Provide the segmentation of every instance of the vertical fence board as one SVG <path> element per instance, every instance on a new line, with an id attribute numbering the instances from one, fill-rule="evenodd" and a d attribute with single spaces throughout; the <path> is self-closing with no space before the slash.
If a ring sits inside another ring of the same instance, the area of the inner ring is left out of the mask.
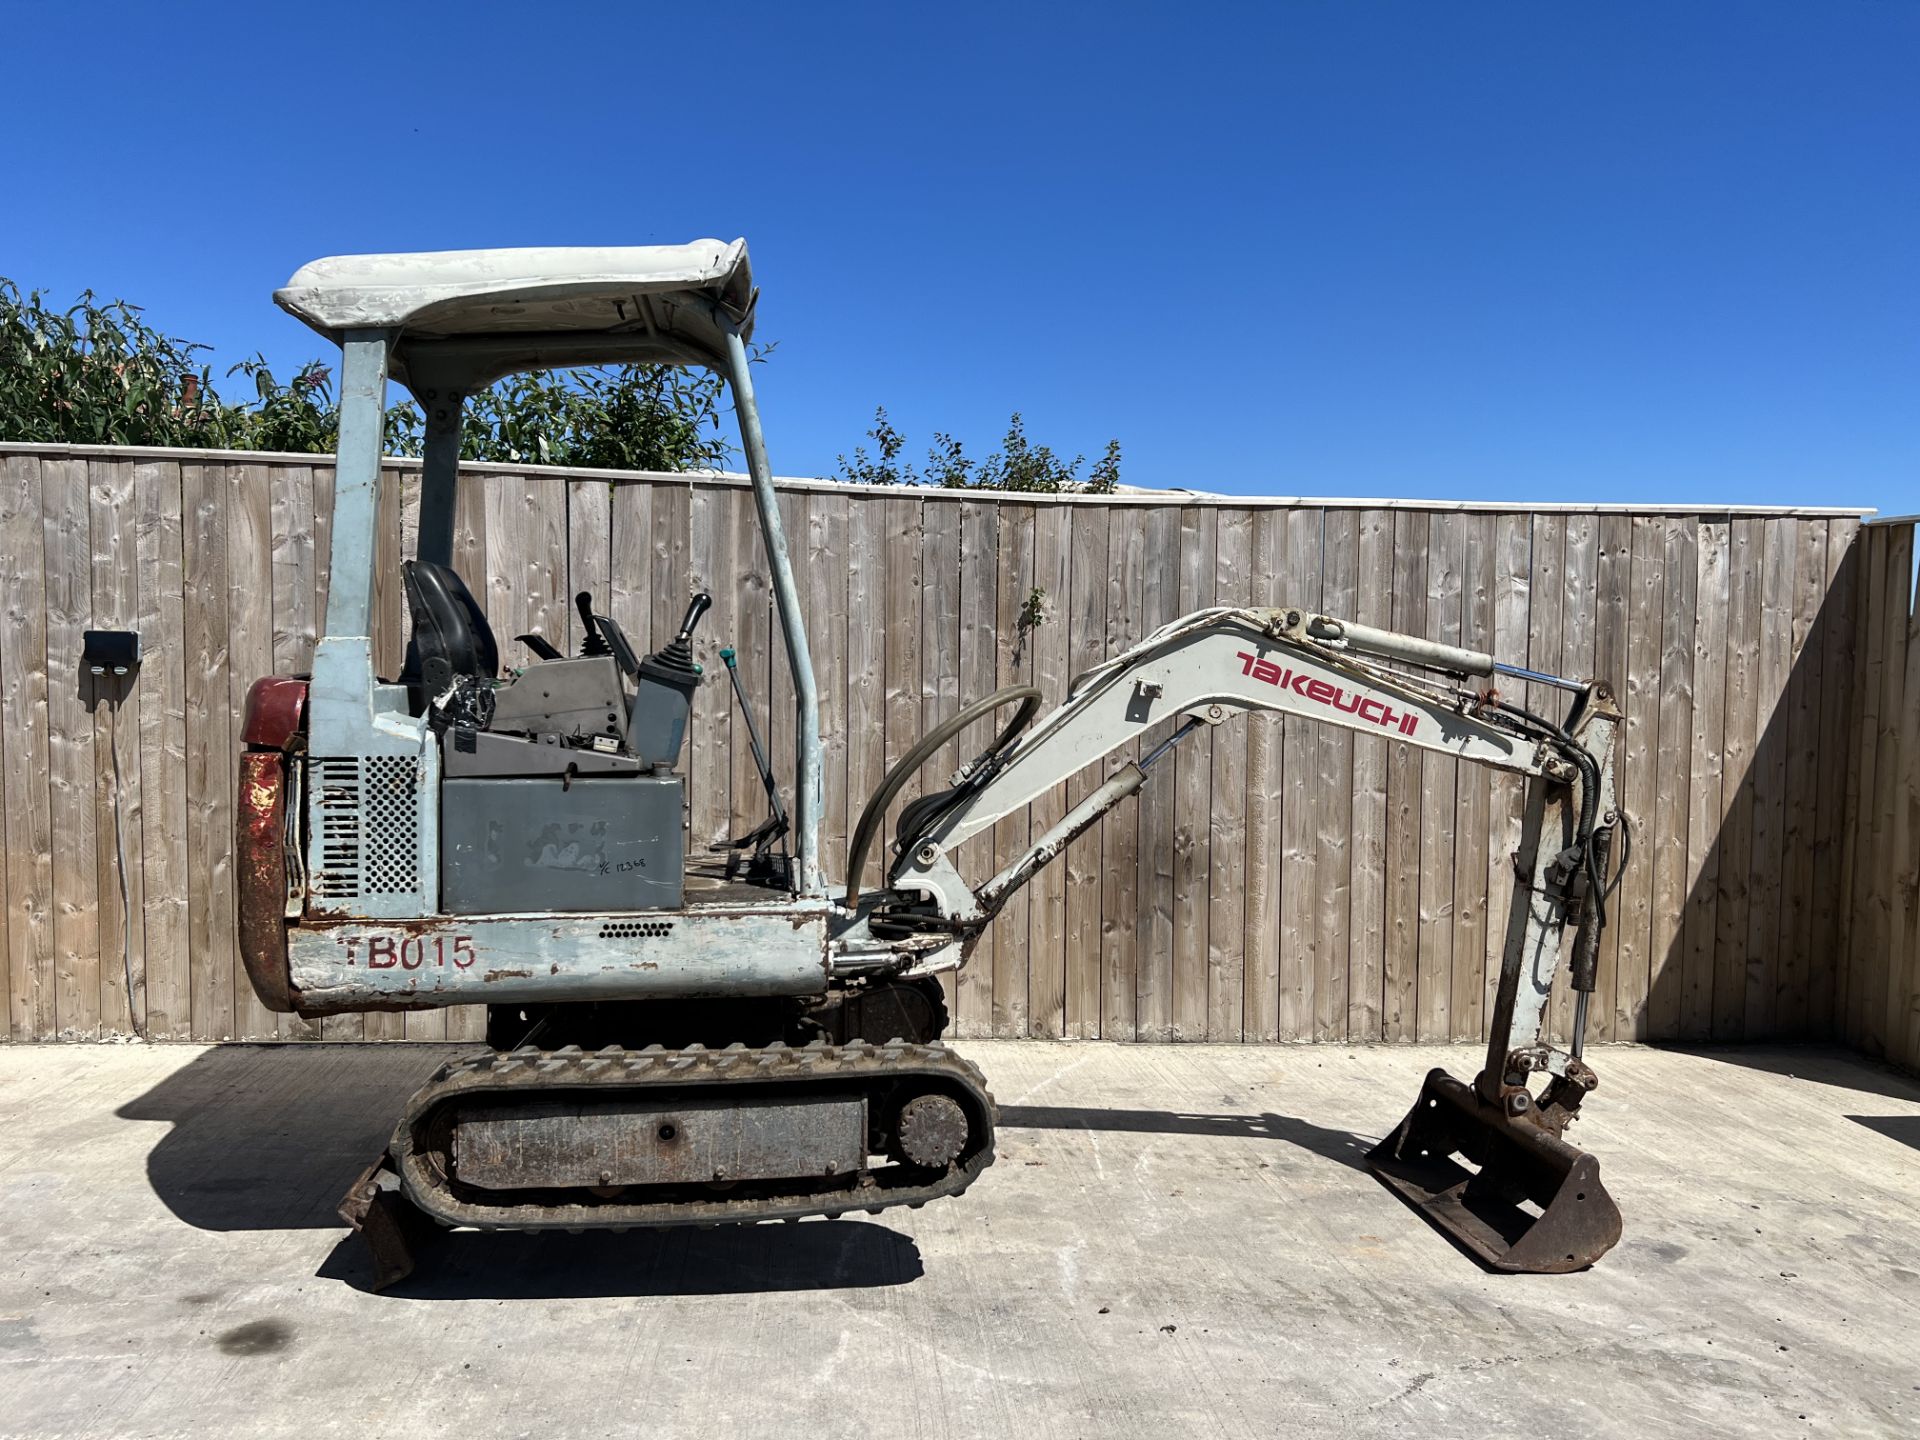
<path id="1" fill-rule="evenodd" d="M 1282 763 L 1286 781 L 1280 805 L 1280 983 L 1279 1032 L 1282 1040 L 1311 1039 L 1321 967 L 1315 923 L 1317 874 L 1318 727 L 1289 716 L 1282 724 Z M 1285 567 L 1291 604 L 1310 612 L 1320 610 L 1323 575 L 1324 512 L 1303 507 L 1288 513 Z"/>
<path id="2" fill-rule="evenodd" d="M 1820 700 L 1824 654 L 1814 631 L 1828 579 L 1825 521 L 1794 520 L 1795 549 L 1791 603 L 1789 679 L 1783 699 L 1786 761 L 1783 830 L 1780 961 L 1775 977 L 1778 1033 L 1802 1039 L 1809 1033 L 1812 999 L 1809 988 L 1813 934 L 1815 853 L 1818 811 Z"/>
<path id="3" fill-rule="evenodd" d="M 1035 513 L 1031 505 L 998 506 L 998 541 L 993 690 L 1025 684 L 1032 675 L 1032 659 L 1024 623 L 1033 586 L 1033 544 Z M 1000 1037 L 1026 1034 L 1028 1017 L 1030 886 L 1022 886 L 1008 897 L 978 956 L 979 963 L 991 959 L 991 1032 Z M 992 859 L 987 874 L 997 874 L 1027 848 L 1030 834 L 1028 812 L 1024 808 L 998 822 L 991 831 Z"/>
<path id="4" fill-rule="evenodd" d="M 656 644 L 652 599 L 653 589 L 655 505 L 658 486 L 642 483 L 616 485 L 610 499 L 611 550 L 610 567 L 610 614 L 620 623 L 638 652 L 645 653 Z M 499 508 L 490 498 L 497 482 L 489 478 L 482 489 L 482 538 L 490 543 L 489 523 Z"/>
<path id="5" fill-rule="evenodd" d="M 1318 1040 L 1348 1039 L 1350 940 L 1352 889 L 1354 732 L 1337 725 L 1321 725 L 1314 736 L 1317 754 L 1316 772 L 1315 945 L 1316 969 L 1313 1037 Z M 1358 587 L 1359 537 L 1357 512 L 1328 510 L 1323 520 L 1321 611 L 1345 618 L 1355 614 Z"/>
<path id="6" fill-rule="evenodd" d="M 1102 1008 L 1101 959 L 1104 947 L 1102 896 L 1102 846 L 1106 822 L 1091 827 L 1069 846 L 1064 858 L 1066 891 L 1066 950 L 1065 1033 L 1072 1038 L 1095 1038 L 1101 1034 Z M 1076 507 L 1070 510 L 1069 603 L 1060 617 L 1068 632 L 1068 681 L 1100 663 L 1106 654 L 1109 574 L 1109 512 L 1106 508 Z M 1111 755 L 1081 770 L 1068 784 L 1068 804 L 1079 804 L 1118 764 Z M 1064 700 L 1064 685 L 1056 698 Z"/>
<path id="7" fill-rule="evenodd" d="M 1847 918 L 1841 879 L 1849 763 L 1851 697 L 1856 656 L 1853 647 L 1857 588 L 1859 521 L 1839 518 L 1828 521 L 1827 582 L 1811 643 L 1820 650 L 1823 676 L 1820 697 L 1810 962 L 1812 966 L 1809 1029 L 1817 1039 L 1836 1039 L 1836 1011 L 1843 984 Z"/>
<path id="8" fill-rule="evenodd" d="M 1847 941 L 1843 991 L 1836 1004 L 1848 1043 L 1865 1048 L 1866 1041 L 1867 955 L 1871 940 L 1867 901 L 1873 858 L 1869 831 L 1879 775 L 1878 736 L 1879 684 L 1885 657 L 1880 639 L 1886 602 L 1891 532 L 1886 526 L 1862 530 L 1860 594 L 1856 606 L 1855 652 L 1859 659 L 1855 669 L 1850 719 L 1850 763 L 1846 798 L 1847 816 L 1842 875 Z"/>
<path id="9" fill-rule="evenodd" d="M 12 857 L 7 812 L 7 755 L 12 713 L 7 697 L 11 675 L 9 663 L 18 659 L 0 642 L 0 976 L 6 980 L 7 1020 L 6 1039 L 31 1039 L 21 1019 L 31 984 L 31 973 L 16 977 L 13 972 L 12 953 L 15 912 L 12 904 L 9 871 Z M 0 537 L 5 535 L 16 486 L 11 473 L 17 463 L 23 471 L 30 466 L 37 483 L 39 461 L 36 456 L 0 456 Z M 11 632 L 19 628 L 10 607 L 15 582 L 0 576 L 0 626 Z M 12 742 L 18 748 L 25 749 L 26 735 Z"/>
<path id="10" fill-rule="evenodd" d="M 1378 736 L 1356 735 L 1353 743 L 1352 826 L 1349 854 L 1348 1038 L 1359 1042 L 1385 1039 L 1383 1011 L 1384 986 L 1388 743 Z M 1377 509 L 1360 512 L 1357 519 L 1357 569 L 1353 616 L 1358 622 L 1386 629 L 1392 624 L 1390 580 L 1393 562 L 1394 518 L 1391 512 Z M 1249 908 L 1258 903 L 1250 890 Z"/>
<path id="11" fill-rule="evenodd" d="M 0 569 L 0 603 L 4 604 L 0 637 L 0 720 L 4 720 L 4 819 L 9 985 L 9 1035 L 15 1040 L 52 1039 L 57 1032 L 54 944 L 53 837 L 49 790 L 49 687 L 42 509 L 43 462 L 31 455 L 7 455 L 0 463 L 0 550 L 10 562 Z"/>
<path id="12" fill-rule="evenodd" d="M 923 605 L 932 598 L 922 581 L 923 507 L 918 499 L 889 499 L 881 501 L 882 531 L 886 547 L 885 604 L 885 765 L 889 771 L 912 749 L 923 732 L 922 687 Z M 892 802 L 875 844 L 876 854 L 867 862 L 875 874 L 884 861 L 898 815 L 906 802 L 904 796 Z"/>
<path id="13" fill-rule="evenodd" d="M 187 791 L 179 781 L 187 770 L 184 623 L 182 611 L 181 474 L 177 461 L 142 461 L 135 464 L 135 517 L 139 604 L 136 626 L 143 636 L 143 664 L 137 684 L 140 765 L 143 778 L 141 851 L 128 862 L 141 868 L 146 1034 L 153 1039 L 185 1039 L 191 1036 L 191 958 L 188 945 Z"/>
<path id="14" fill-rule="evenodd" d="M 191 960 L 191 1025 L 195 1040 L 221 1040 L 235 1035 L 230 786 L 234 751 L 228 696 L 228 477 L 224 465 L 189 463 L 182 466 L 184 656 L 187 729 L 188 863 L 189 901 L 188 949 Z"/>
<path id="15" fill-rule="evenodd" d="M 1656 516 L 1634 516 L 1631 523 L 1630 607 L 1636 621 L 1630 626 L 1622 753 L 1617 775 L 1623 806 L 1636 835 L 1636 856 L 1623 872 L 1615 922 L 1620 928 L 1615 1000 L 1617 1039 L 1645 1039 L 1649 1034 L 1648 995 L 1652 970 L 1651 943 L 1658 784 L 1657 758 L 1660 726 L 1661 626 L 1655 621 L 1662 613 L 1666 584 L 1661 520 Z"/>
<path id="16" fill-rule="evenodd" d="M 1420 857 L 1418 958 L 1416 988 L 1416 1037 L 1423 1040 L 1446 1040 L 1451 1034 L 1455 862 L 1458 846 L 1452 829 L 1457 802 L 1458 762 L 1449 756 L 1426 752 L 1421 756 L 1419 818 L 1422 839 Z M 1464 609 L 1465 516 L 1444 512 L 1429 516 L 1425 638 L 1458 646 Z"/>
<path id="17" fill-rule="evenodd" d="M 92 560 L 85 460 L 61 460 L 43 465 L 42 508 L 46 597 L 46 667 L 48 679 L 48 786 L 52 832 L 56 1024 L 60 1035 L 90 1039 L 99 1029 L 100 943 L 93 711 L 96 683 L 77 666 L 84 630 L 90 626 Z"/>
<path id="18" fill-rule="evenodd" d="M 1210 832 L 1214 727 L 1203 725 L 1191 732 L 1164 764 L 1174 772 L 1161 780 L 1172 782 L 1175 822 L 1173 856 L 1174 868 L 1171 1039 L 1200 1041 L 1206 1035 L 1210 880 L 1213 864 Z M 1191 507 L 1180 512 L 1178 615 L 1188 614 L 1214 605 L 1217 558 L 1218 511 Z"/>
<path id="19" fill-rule="evenodd" d="M 1455 807 L 1449 832 L 1454 856 L 1452 963 L 1448 1039 L 1471 1041 L 1480 1038 L 1485 1019 L 1483 1011 L 1489 910 L 1487 886 L 1490 828 L 1490 782 L 1494 772 L 1473 764 L 1457 766 Z M 1464 648 L 1491 653 L 1494 647 L 1496 539 L 1496 518 L 1489 513 L 1463 516 L 1465 531 L 1462 555 L 1462 603 L 1459 642 Z"/>
<path id="20" fill-rule="evenodd" d="M 1421 851 L 1424 839 L 1420 832 L 1423 752 L 1401 741 L 1388 741 L 1385 888 L 1384 1038 L 1399 1041 L 1417 1038 L 1417 996 Z M 1394 515 L 1391 628 L 1405 634 L 1425 634 L 1428 516 L 1401 510 Z"/>
<path id="21" fill-rule="evenodd" d="M 1137 975 L 1141 946 L 1135 903 L 1140 882 L 1136 870 L 1140 851 L 1142 807 L 1125 804 L 1108 813 L 1102 823 L 1101 1037 L 1110 1040 L 1138 1039 Z M 1105 654 L 1108 658 L 1123 652 L 1145 635 L 1141 595 L 1148 567 L 1147 512 L 1133 509 L 1117 509 L 1110 514 Z M 1140 759 L 1138 742 L 1118 748 L 1108 759 L 1113 766 Z"/>
<path id="22" fill-rule="evenodd" d="M 881 785 L 886 757 L 887 688 L 886 684 L 887 598 L 884 586 L 886 543 L 882 525 L 886 500 L 854 493 L 848 497 L 846 540 L 846 693 L 844 723 L 847 732 L 844 807 L 838 826 L 840 834 L 850 837 L 867 800 Z M 837 878 L 844 878 L 837 867 L 845 848 L 830 846 L 828 864 Z M 747 750 L 744 734 L 736 724 L 733 747 L 736 754 Z M 735 799 L 736 826 L 740 825 L 744 807 Z M 741 785 L 742 772 L 735 767 L 735 787 Z"/>
<path id="23" fill-rule="evenodd" d="M 1238 1042 L 1242 1037 L 1248 845 L 1248 764 L 1250 731 L 1231 721 L 1213 731 L 1208 810 L 1207 931 L 1204 1039 L 1217 1042 Z M 1254 537 L 1254 517 L 1244 509 L 1220 510 L 1216 526 L 1212 597 L 1217 605 L 1257 604 L 1251 566 Z"/>
<path id="24" fill-rule="evenodd" d="M 603 480 L 572 481 L 565 484 L 567 537 L 565 591 L 567 628 L 563 654 L 578 654 L 589 635 L 572 599 L 583 591 L 591 595 L 595 611 L 612 615 L 612 487 Z M 456 540 L 456 569 L 460 568 L 459 547 Z"/>
<path id="25" fill-rule="evenodd" d="M 992 503 L 969 501 L 959 504 L 958 645 L 954 710 L 995 690 L 997 667 L 999 509 Z M 992 939 L 977 947 L 974 960 L 957 976 L 957 1030 L 965 1036 L 987 1036 L 992 1029 Z M 962 875 L 992 874 L 993 836 L 989 830 L 964 842 L 951 858 Z M 973 722 L 962 732 L 952 765 L 942 772 L 941 782 L 961 764 L 984 752 L 995 734 L 993 716 Z"/>
<path id="26" fill-rule="evenodd" d="M 1248 1041 L 1271 1041 L 1279 1037 L 1279 992 L 1281 981 L 1280 869 L 1282 864 L 1281 825 L 1284 790 L 1283 721 L 1275 714 L 1259 713 L 1246 715 L 1240 723 L 1247 726 L 1246 893 L 1242 971 L 1241 1038 Z M 1288 512 L 1270 508 L 1254 516 L 1252 573 L 1256 578 L 1285 575 Z"/>
<path id="27" fill-rule="evenodd" d="M 1687 898 L 1687 824 L 1693 707 L 1692 670 L 1697 581 L 1696 524 L 1691 519 L 1668 517 L 1662 527 L 1665 586 L 1660 644 L 1661 680 L 1655 811 L 1656 842 L 1651 854 L 1654 887 L 1650 951 L 1651 970 L 1648 1002 L 1653 1028 L 1662 1035 L 1677 1033 L 1684 971 L 1681 941 Z"/>
<path id="28" fill-rule="evenodd" d="M 99 916 L 98 1017 L 103 1035 L 128 1035 L 144 1029 L 145 989 L 144 868 L 142 864 L 143 797 L 136 676 L 91 679 L 95 721 L 95 819 Z M 92 458 L 87 464 L 92 558 L 91 626 L 97 629 L 137 629 L 139 618 L 138 546 L 134 461 Z"/>
<path id="29" fill-rule="evenodd" d="M 1920 1063 L 1920 617 L 1915 614 L 1912 570 L 1914 526 L 1906 525 L 1904 553 L 1908 563 L 1900 573 L 1899 607 L 1907 612 L 1904 639 L 1903 680 L 1899 730 L 1900 767 L 1895 786 L 1896 820 L 1892 872 L 1895 883 L 1893 923 L 1896 938 L 1890 960 L 1895 972 L 1889 1008 L 1888 1058 L 1911 1069 Z M 1892 639 L 1899 644 L 1898 630 Z"/>
<path id="30" fill-rule="evenodd" d="M 1904 805 L 1905 766 L 1901 750 L 1906 705 L 1907 657 L 1913 583 L 1913 526 L 1901 526 L 1890 537 L 1885 594 L 1877 644 L 1883 654 L 1876 749 L 1881 760 L 1870 824 L 1872 867 L 1867 915 L 1873 947 L 1866 976 L 1869 1023 L 1864 1034 L 1869 1051 L 1897 1058 L 1896 1035 L 1905 1036 L 1905 1015 L 1895 1013 L 1905 968 L 1903 919 L 1898 900 L 1916 863 L 1911 853 L 1902 853 L 1897 843 Z"/>
<path id="31" fill-rule="evenodd" d="M 1176 798 L 1172 773 L 1153 776 L 1137 795 L 1139 827 L 1135 882 L 1137 952 L 1136 1038 L 1147 1042 L 1172 1040 L 1172 971 Z M 1143 638 L 1177 617 L 1178 566 L 1166 561 L 1178 553 L 1180 511 L 1158 507 L 1147 515 L 1144 538 L 1146 566 L 1138 594 L 1138 627 Z M 1139 743 L 1145 751 L 1169 737 L 1178 717 L 1159 706 Z"/>
<path id="32" fill-rule="evenodd" d="M 1701 522 L 1696 529 L 1696 611 L 1693 644 L 1693 705 L 1690 741 L 1690 791 L 1688 799 L 1686 910 L 1683 921 L 1679 1034 L 1703 1040 L 1712 1034 L 1719 877 L 1719 835 L 1726 811 L 1723 803 L 1729 591 L 1730 527 L 1724 522 Z"/>
<path id="33" fill-rule="evenodd" d="M 1742 1038 L 1761 1038 L 1774 1033 L 1776 1020 L 1775 974 L 1779 956 L 1780 894 L 1787 753 L 1784 712 L 1781 704 L 1790 672 L 1792 585 L 1796 549 L 1793 520 L 1769 519 L 1763 523 L 1759 629 L 1756 672 L 1755 759 L 1751 773 L 1754 798 L 1747 902 L 1746 1001 Z"/>
<path id="34" fill-rule="evenodd" d="M 731 833 L 733 812 L 730 739 L 733 705 L 730 686 L 719 651 L 733 642 L 737 609 L 731 505 L 734 492 L 722 487 L 699 485 L 689 494 L 689 593 L 705 592 L 712 598 L 712 609 L 696 624 L 692 651 L 704 677 L 693 693 L 682 770 L 687 779 L 688 860 L 708 862 Z M 844 692 L 833 694 L 838 705 L 830 705 L 823 685 L 822 727 L 843 731 Z M 838 816 L 829 805 L 822 833 L 844 835 L 844 799 Z M 810 612 L 809 638 L 824 621 Z M 844 643 L 829 634 L 826 638 L 844 656 Z M 844 854 L 844 842 L 828 848 L 831 855 Z M 835 561 L 844 564 L 844 551 Z"/>
<path id="35" fill-rule="evenodd" d="M 1716 1040 L 1738 1039 L 1746 1024 L 1746 935 L 1753 815 L 1753 771 L 1756 741 L 1758 655 L 1761 618 L 1759 569 L 1765 543 L 1760 520 L 1735 518 L 1729 525 L 1721 759 L 1722 794 L 1714 843 L 1717 851 L 1713 1001 L 1708 1034 Z"/>
<path id="36" fill-rule="evenodd" d="M 817 494 L 810 497 L 806 543 L 805 589 L 809 597 L 810 645 L 820 699 L 824 807 L 820 830 L 823 865 L 836 869 L 846 851 L 847 833 L 849 731 L 847 726 L 850 575 L 846 564 L 850 500 L 843 494 Z M 862 734 L 858 743 L 867 744 L 869 737 Z"/>
<path id="37" fill-rule="evenodd" d="M 1069 678 L 1068 596 L 1071 592 L 1070 511 L 1057 505 L 1037 508 L 1034 519 L 1033 566 L 1035 612 L 1025 642 L 1031 653 L 1031 680 L 1043 693 L 1043 714 L 1064 700 Z M 1050 1038 L 1065 1036 L 1067 983 L 1066 859 L 1056 857 L 1035 878 L 1029 887 L 1028 983 L 1029 1033 Z M 1036 838 L 1066 815 L 1068 790 L 1064 783 L 1054 787 L 1033 806 L 1033 833 Z"/>

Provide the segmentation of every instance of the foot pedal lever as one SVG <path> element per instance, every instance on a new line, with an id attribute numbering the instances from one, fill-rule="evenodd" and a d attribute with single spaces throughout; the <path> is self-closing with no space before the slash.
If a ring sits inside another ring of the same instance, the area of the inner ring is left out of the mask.
<path id="1" fill-rule="evenodd" d="M 1621 1213 L 1601 1183 L 1597 1159 L 1523 1118 L 1511 1118 L 1442 1068 L 1428 1073 L 1417 1103 L 1397 1128 L 1368 1153 L 1368 1164 L 1378 1178 L 1457 1245 L 1492 1270 L 1523 1273 L 1563 1273 L 1590 1267 L 1622 1237 Z"/>

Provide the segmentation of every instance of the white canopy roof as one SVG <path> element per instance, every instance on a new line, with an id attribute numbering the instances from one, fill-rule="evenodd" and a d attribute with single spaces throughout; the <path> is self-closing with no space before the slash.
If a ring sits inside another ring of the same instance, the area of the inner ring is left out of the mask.
<path id="1" fill-rule="evenodd" d="M 524 248 L 328 257 L 302 266 L 274 296 L 278 304 L 336 342 L 350 329 L 385 329 L 401 332 L 398 360 L 430 350 L 486 352 L 496 373 L 537 365 L 581 363 L 597 358 L 649 361 L 723 361 L 728 320 L 750 338 L 756 295 L 745 241 L 702 240 L 679 246 Z M 457 343 L 484 339 L 509 342 L 479 347 Z"/>

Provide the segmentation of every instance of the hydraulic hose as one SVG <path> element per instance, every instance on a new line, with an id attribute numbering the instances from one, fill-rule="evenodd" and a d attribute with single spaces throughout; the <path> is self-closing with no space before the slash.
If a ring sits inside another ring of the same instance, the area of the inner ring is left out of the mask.
<path id="1" fill-rule="evenodd" d="M 1500 701 L 1495 708 L 1537 727 L 1549 737 L 1581 774 L 1581 809 L 1576 831 L 1595 909 L 1598 927 L 1604 929 L 1607 923 L 1606 902 L 1610 891 L 1600 865 L 1595 838 L 1598 804 L 1599 764 L 1592 754 L 1572 738 L 1566 729 L 1520 706 Z M 1624 871 L 1625 857 L 1623 853 L 1620 870 Z"/>
<path id="2" fill-rule="evenodd" d="M 1012 686 L 970 704 L 955 715 L 940 722 L 889 770 L 862 810 L 849 844 L 847 886 L 843 903 L 849 911 L 856 908 L 863 880 L 863 871 L 874 836 L 884 818 L 887 809 L 907 781 L 955 735 L 1007 705 L 1019 702 L 1020 708 L 979 760 L 986 760 L 1000 754 L 1029 724 L 1043 700 L 1042 690 L 1032 686 Z M 940 797 L 925 797 L 914 805 L 922 808 Z"/>

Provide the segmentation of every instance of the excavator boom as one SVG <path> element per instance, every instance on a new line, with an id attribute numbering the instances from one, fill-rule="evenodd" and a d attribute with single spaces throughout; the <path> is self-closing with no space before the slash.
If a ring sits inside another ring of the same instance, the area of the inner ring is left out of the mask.
<path id="1" fill-rule="evenodd" d="M 1101 817 L 1140 788 L 1152 767 L 1193 730 L 1253 709 L 1334 725 L 1524 776 L 1528 780 L 1501 973 L 1484 1066 L 1470 1086 L 1436 1069 L 1410 1115 L 1369 1157 L 1382 1181 L 1493 1269 L 1566 1270 L 1589 1264 L 1619 1239 L 1620 1219 L 1591 1159 L 1562 1138 L 1596 1078 L 1581 1056 L 1615 832 L 1624 832 L 1612 793 L 1612 741 L 1619 714 L 1607 687 L 1502 666 L 1483 654 L 1291 609 L 1216 608 L 1184 616 L 1075 681 L 1065 702 L 1025 733 L 1002 739 L 963 770 L 949 791 L 907 807 L 885 893 L 862 906 L 862 922 L 842 940 L 850 954 L 879 937 L 924 945 L 909 973 L 920 976 L 964 964 L 973 942 L 1010 896 Z M 975 885 L 958 875 L 951 858 L 960 845 L 1100 758 L 1170 722 L 1176 727 L 1138 760 L 1125 763 L 995 875 Z M 1575 696 L 1564 724 L 1536 715 L 1471 682 L 1504 674 L 1564 688 Z M 1550 999 L 1564 962 L 1577 1000 L 1570 1046 L 1557 1047 L 1546 1034 Z M 855 832 L 845 905 L 855 907 L 875 815 L 884 811 L 894 792 L 884 783 Z M 896 768 L 912 771 L 938 731 Z M 994 700 L 1030 701 L 1019 689 Z"/>

